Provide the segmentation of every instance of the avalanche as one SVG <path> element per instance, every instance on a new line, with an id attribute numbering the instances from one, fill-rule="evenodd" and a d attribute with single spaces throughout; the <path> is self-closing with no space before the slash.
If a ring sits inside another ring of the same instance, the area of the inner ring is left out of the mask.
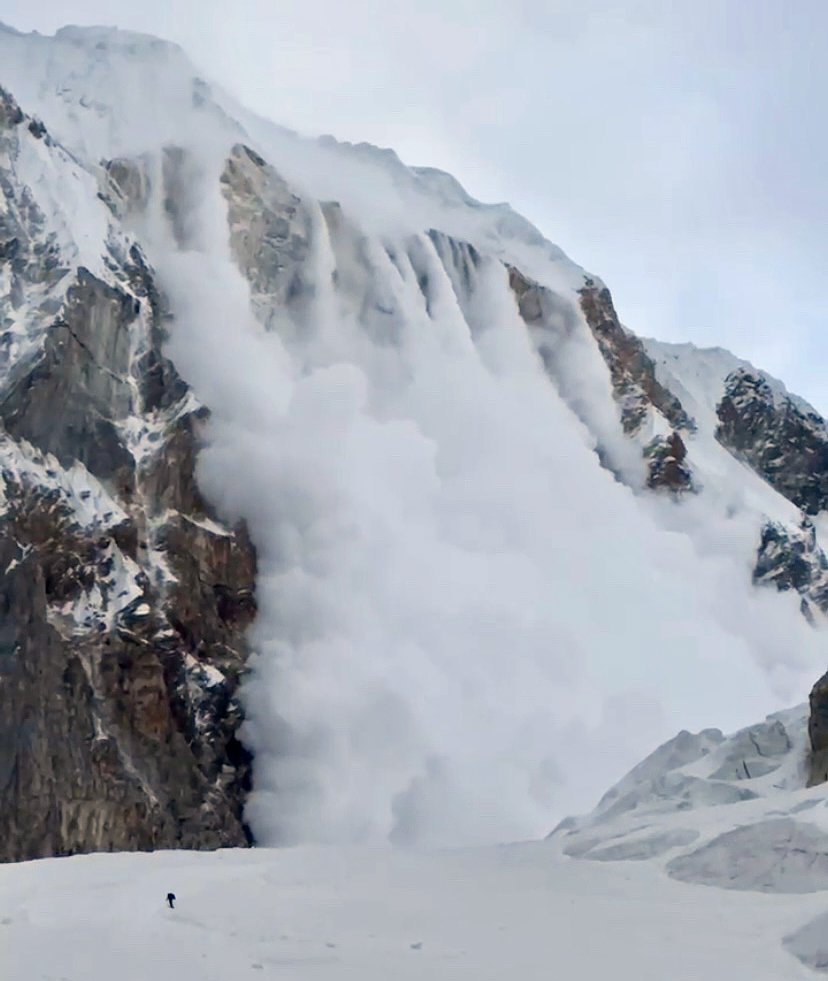
<path id="1" fill-rule="evenodd" d="M 445 174 L 404 166 L 391 151 L 299 137 L 250 114 L 198 77 L 179 48 L 154 39 L 104 29 L 67 28 L 51 38 L 0 30 L 1 81 L 43 122 L 59 149 L 47 161 L 16 160 L 51 224 L 73 243 L 78 263 L 114 234 L 127 234 L 144 248 L 173 309 L 168 352 L 212 417 L 199 471 L 201 486 L 229 519 L 246 518 L 259 553 L 258 604 L 243 737 L 255 751 L 255 785 L 247 813 L 259 842 L 481 843 L 541 835 L 564 813 L 590 805 L 605 786 L 677 727 L 741 726 L 801 695 L 823 667 L 823 635 L 800 618 L 797 598 L 753 590 L 749 575 L 760 515 L 791 517 L 796 509 L 720 448 L 702 423 L 692 445 L 703 493 L 679 505 L 646 495 L 639 444 L 624 434 L 608 371 L 579 304 L 585 273 L 505 205 L 481 205 Z M 123 230 L 110 232 L 93 185 L 106 177 L 100 161 L 114 161 L 129 179 L 120 208 Z M 509 281 L 514 268 L 544 291 L 542 327 L 527 330 Z M 665 431 L 665 418 L 651 408 L 642 437 Z M 64 184 L 80 168 L 77 196 L 64 208 Z"/>

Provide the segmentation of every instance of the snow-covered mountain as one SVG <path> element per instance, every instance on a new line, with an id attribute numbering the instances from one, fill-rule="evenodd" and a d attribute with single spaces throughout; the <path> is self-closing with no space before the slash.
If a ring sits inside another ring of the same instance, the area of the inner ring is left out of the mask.
<path id="1" fill-rule="evenodd" d="M 198 75 L 179 48 L 157 39 L 106 29 L 67 28 L 50 37 L 0 30 L 0 402 L 2 470 L 0 688 L 0 856 L 9 859 L 110 849 L 286 842 L 485 842 L 544 835 L 563 814 L 588 807 L 608 784 L 678 728 L 741 727 L 803 697 L 826 667 L 828 428 L 816 412 L 773 379 L 727 353 L 643 341 L 620 323 L 608 290 L 507 206 L 479 204 L 446 173 L 406 166 L 389 150 L 300 136 L 252 115 Z M 816 752 L 809 772 L 805 713 L 791 723 L 800 784 L 824 778 L 821 687 L 809 722 Z"/>

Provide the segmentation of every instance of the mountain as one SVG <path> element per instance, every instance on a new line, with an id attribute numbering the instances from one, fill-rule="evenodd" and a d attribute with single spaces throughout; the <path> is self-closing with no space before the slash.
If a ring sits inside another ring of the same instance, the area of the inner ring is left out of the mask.
<path id="1" fill-rule="evenodd" d="M 621 323 L 608 289 L 505 204 L 483 205 L 439 170 L 405 166 L 391 150 L 304 137 L 254 116 L 200 76 L 177 46 L 130 32 L 73 26 L 48 37 L 0 28 L 0 400 L 3 512 L 0 521 L 0 858 L 13 860 L 88 851 L 310 842 L 482 843 L 544 834 L 562 814 L 589 806 L 600 791 L 678 727 L 743 726 L 803 696 L 826 667 L 828 428 L 819 414 L 776 380 L 727 353 L 641 339 Z M 823 678 L 789 737 L 814 749 L 799 785 L 825 780 L 827 686 Z"/>

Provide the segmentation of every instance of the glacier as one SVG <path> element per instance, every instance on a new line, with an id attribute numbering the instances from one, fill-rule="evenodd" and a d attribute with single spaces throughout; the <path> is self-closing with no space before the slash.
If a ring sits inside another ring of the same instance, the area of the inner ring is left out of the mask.
<path id="1" fill-rule="evenodd" d="M 82 856 L 4 866 L 0 878 L 0 926 L 4 975 L 10 981 L 26 981 L 34 977 L 105 981 L 115 975 L 127 981 L 173 981 L 187 975 L 213 981 L 231 977 L 333 979 L 476 979 L 494 981 L 508 974 L 524 981 L 542 981 L 552 974 L 575 978 L 617 978 L 626 981 L 693 981 L 706 976 L 737 981 L 795 981 L 816 976 L 781 947 L 780 936 L 791 934 L 791 943 L 810 963 L 824 957 L 824 894 L 774 896 L 712 889 L 672 881 L 647 862 L 577 862 L 561 857 L 549 843 L 536 843 L 435 853 L 371 848 L 309 848 L 201 853 L 174 852 Z M 167 910 L 163 898 L 172 888 L 177 898 L 175 910 Z M 807 935 L 798 935 L 805 921 L 814 923 Z"/>
<path id="2" fill-rule="evenodd" d="M 676 498 L 647 491 L 642 449 L 674 427 L 659 407 L 646 405 L 634 434 L 626 431 L 610 371 L 583 311 L 582 290 L 602 285 L 507 206 L 479 204 L 447 174 L 404 165 L 391 150 L 305 138 L 251 114 L 198 74 L 178 47 L 156 39 L 107 29 L 65 28 L 51 38 L 0 28 L 0 83 L 45 126 L 49 141 L 27 137 L 11 166 L 33 196 L 62 254 L 108 280 L 107 250 L 138 243 L 171 307 L 166 352 L 210 416 L 198 465 L 199 485 L 229 524 L 244 518 L 258 553 L 257 599 L 241 734 L 256 760 L 247 816 L 259 844 L 331 843 L 478 844 L 542 836 L 563 815 L 589 807 L 606 787 L 676 729 L 739 728 L 801 698 L 826 665 L 824 627 L 800 616 L 800 597 L 751 585 L 760 524 L 768 519 L 796 526 L 800 510 L 716 440 L 715 413 L 724 377 L 693 348 L 679 365 L 664 346 L 647 346 L 662 382 L 694 419 L 684 434 L 697 492 Z M 41 342 L 37 323 L 10 324 L 15 343 L 7 373 Z M 514 290 L 515 269 L 541 297 L 537 325 L 528 325 Z M 133 432 L 138 455 L 150 435 L 138 425 Z"/>

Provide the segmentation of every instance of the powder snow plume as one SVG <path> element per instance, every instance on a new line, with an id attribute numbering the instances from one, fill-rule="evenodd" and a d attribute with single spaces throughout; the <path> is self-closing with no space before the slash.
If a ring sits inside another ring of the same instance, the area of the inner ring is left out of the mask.
<path id="1" fill-rule="evenodd" d="M 750 520 L 715 499 L 665 511 L 641 492 L 634 453 L 622 431 L 608 373 L 583 324 L 576 294 L 585 274 L 508 208 L 479 206 L 445 175 L 408 170 L 389 152 L 301 139 L 252 116 L 202 83 L 194 109 L 192 70 L 180 52 L 103 32 L 101 42 L 70 32 L 41 66 L 41 43 L 6 36 L 3 48 L 48 127 L 92 167 L 99 156 L 143 155 L 151 176 L 151 206 L 136 227 L 173 310 L 168 354 L 212 415 L 198 471 L 202 488 L 226 516 L 246 518 L 259 554 L 258 604 L 243 737 L 255 753 L 254 789 L 247 813 L 259 843 L 390 841 L 401 844 L 487 842 L 543 835 L 564 812 L 584 807 L 636 760 L 678 728 L 736 727 L 801 696 L 821 665 L 823 636 L 804 623 L 792 598 L 758 593 L 750 586 Z M 302 269 L 302 304 L 292 311 L 255 297 L 231 247 L 221 177 L 228 155 L 239 142 L 250 146 L 284 178 L 309 216 L 309 250 Z M 556 371 L 545 367 L 510 289 L 507 264 L 519 267 L 558 296 Z M 163 193 L 162 148 L 174 139 L 190 160 L 185 201 L 177 204 L 187 235 L 172 235 Z M 162 69 L 166 96 L 152 107 L 118 93 L 136 92 Z M 31 80 L 56 71 L 65 85 L 58 97 Z M 475 262 L 461 263 L 446 241 L 473 243 Z M 71 99 L 93 92 L 96 110 L 83 113 Z M 90 72 L 78 69 L 93 41 L 100 43 Z"/>
<path id="2" fill-rule="evenodd" d="M 462 313 L 447 272 L 428 235 L 414 238 L 432 287 L 427 305 L 414 270 L 390 261 L 388 240 L 371 257 L 398 310 L 393 343 L 373 341 L 335 286 L 333 249 L 321 210 L 314 214 L 313 295 L 299 339 L 289 327 L 265 333 L 250 312 L 249 289 L 229 254 L 222 203 L 216 191 L 201 216 L 202 250 L 164 257 L 178 314 L 170 352 L 214 413 L 210 446 L 201 459 L 201 479 L 209 494 L 231 513 L 247 517 L 261 554 L 255 672 L 247 690 L 248 738 L 256 754 L 256 783 L 249 813 L 259 840 L 281 842 L 389 839 L 398 843 L 488 841 L 542 834 L 562 807 L 581 805 L 677 725 L 700 726 L 726 718 L 735 724 L 779 705 L 767 669 L 785 665 L 792 635 L 814 643 L 792 606 L 769 654 L 745 571 L 732 560 L 699 559 L 688 536 L 663 532 L 631 490 L 600 466 L 592 437 L 549 382 L 519 316 L 501 263 L 483 260 L 470 293 L 478 308 Z M 720 603 L 725 588 L 728 615 L 745 626 L 731 634 Z M 389 250 L 404 255 L 411 246 L 401 238 Z"/>

